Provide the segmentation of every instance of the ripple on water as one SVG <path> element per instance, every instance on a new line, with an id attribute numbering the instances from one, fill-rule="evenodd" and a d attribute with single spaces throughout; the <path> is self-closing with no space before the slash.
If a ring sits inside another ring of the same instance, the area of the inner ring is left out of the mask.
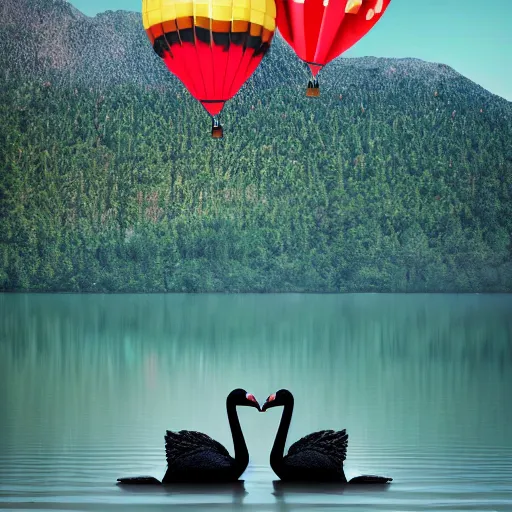
<path id="1" fill-rule="evenodd" d="M 111 509 L 146 507 L 153 509 L 171 505 L 191 511 L 231 507 L 258 510 L 322 510 L 339 508 L 359 510 L 368 507 L 372 510 L 512 510 L 512 455 L 510 450 L 501 450 L 497 447 L 469 451 L 469 447 L 453 447 L 445 451 L 433 446 L 416 451 L 410 446 L 401 453 L 397 449 L 372 457 L 366 456 L 364 449 L 353 449 L 346 471 L 349 478 L 362 472 L 369 473 L 379 472 L 394 477 L 393 483 L 387 486 L 348 487 L 303 485 L 289 487 L 273 483 L 276 478 L 268 466 L 251 466 L 246 473 L 242 491 L 208 486 L 200 487 L 123 487 L 115 484 L 117 476 L 143 474 L 163 475 L 165 468 L 160 449 L 124 451 L 120 452 L 113 448 L 92 450 L 74 449 L 62 453 L 46 450 L 31 456 L 28 449 L 17 454 L 11 448 L 0 460 L 0 508 L 23 509 L 96 510 L 100 507 Z M 364 465 L 364 471 L 356 470 Z"/>

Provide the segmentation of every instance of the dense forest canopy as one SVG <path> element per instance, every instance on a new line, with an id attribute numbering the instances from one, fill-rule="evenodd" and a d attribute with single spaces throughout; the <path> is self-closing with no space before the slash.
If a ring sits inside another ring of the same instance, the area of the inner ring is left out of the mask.
<path id="1" fill-rule="evenodd" d="M 337 59 L 321 75 L 321 98 L 304 98 L 307 75 L 279 35 L 254 77 L 226 107 L 222 117 L 226 136 L 221 142 L 210 139 L 208 116 L 155 56 L 142 30 L 139 14 L 116 12 L 88 19 L 60 0 L 6 1 L 0 27 L 9 36 L 0 41 L 0 223 L 0 290 L 19 291 L 306 291 L 332 292 L 361 291 L 512 291 L 512 104 L 491 94 L 444 65 L 409 59 Z M 32 19 L 31 35 L 20 28 Z"/>

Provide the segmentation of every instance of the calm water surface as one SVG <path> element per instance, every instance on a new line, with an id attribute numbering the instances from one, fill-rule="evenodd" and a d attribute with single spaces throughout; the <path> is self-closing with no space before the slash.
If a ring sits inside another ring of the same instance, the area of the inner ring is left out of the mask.
<path id="1" fill-rule="evenodd" d="M 332 510 L 512 510 L 512 296 L 494 295 L 95 295 L 0 295 L 0 509 L 121 510 L 210 510 L 299 511 Z M 315 430 L 347 428 L 350 437 L 346 468 L 348 478 L 365 473 L 393 476 L 393 484 L 381 488 L 279 487 L 267 461 L 282 409 L 262 414 L 246 407 L 238 410 L 252 459 L 241 486 L 120 489 L 115 483 L 117 477 L 148 474 L 161 478 L 165 471 L 163 436 L 166 429 L 202 430 L 233 450 L 224 406 L 227 393 L 235 387 L 244 387 L 262 401 L 283 386 L 294 392 L 296 403 L 288 444 Z"/>

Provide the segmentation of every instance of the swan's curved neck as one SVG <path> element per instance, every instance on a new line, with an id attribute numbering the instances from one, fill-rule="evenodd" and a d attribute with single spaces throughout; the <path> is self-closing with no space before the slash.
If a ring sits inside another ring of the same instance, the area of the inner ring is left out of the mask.
<path id="1" fill-rule="evenodd" d="M 234 450 L 234 457 L 237 464 L 242 470 L 243 473 L 249 462 L 249 454 L 237 414 L 236 405 L 228 400 L 226 404 L 228 418 L 233 440 Z"/>
<path id="2" fill-rule="evenodd" d="M 290 397 L 285 404 L 273 447 L 271 451 L 270 460 L 271 466 L 274 470 L 274 466 L 282 461 L 288 432 L 291 421 L 293 411 L 294 403 L 293 397 Z"/>

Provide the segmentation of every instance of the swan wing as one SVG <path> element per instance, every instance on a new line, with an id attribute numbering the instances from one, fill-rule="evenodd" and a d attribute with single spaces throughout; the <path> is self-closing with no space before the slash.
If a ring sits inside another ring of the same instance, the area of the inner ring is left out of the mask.
<path id="1" fill-rule="evenodd" d="M 330 458 L 335 464 L 340 465 L 345 461 L 348 443 L 348 435 L 345 429 L 339 431 L 325 430 L 312 433 L 302 438 L 290 446 L 288 453 L 288 457 L 298 456 L 303 452 L 316 452 Z"/>
<path id="2" fill-rule="evenodd" d="M 178 432 L 166 431 L 165 438 L 165 443 L 166 457 L 168 465 L 173 465 L 179 459 L 186 456 L 191 456 L 197 453 L 207 451 L 225 457 L 230 457 L 226 448 L 221 444 L 210 437 L 203 433 L 194 431 L 183 430 Z"/>

